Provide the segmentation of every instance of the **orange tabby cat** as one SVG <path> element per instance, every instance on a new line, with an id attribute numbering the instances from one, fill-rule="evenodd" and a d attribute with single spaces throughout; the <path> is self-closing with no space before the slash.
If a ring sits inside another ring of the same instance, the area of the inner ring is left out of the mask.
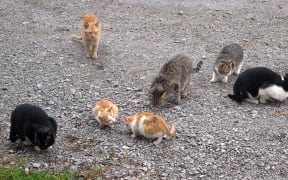
<path id="1" fill-rule="evenodd" d="M 157 145 L 161 142 L 164 135 L 171 137 L 175 135 L 176 129 L 174 125 L 173 124 L 171 130 L 169 130 L 168 126 L 165 121 L 165 120 L 160 117 L 148 112 L 142 112 L 142 113 L 124 117 L 124 120 L 126 125 L 128 129 L 132 131 L 133 134 L 130 136 L 134 138 L 139 134 L 144 136 L 148 138 L 157 138 L 157 140 L 153 142 L 156 146 Z"/>
<path id="2" fill-rule="evenodd" d="M 86 57 L 89 58 L 96 59 L 97 57 L 97 52 L 98 50 L 101 33 L 101 25 L 96 16 L 94 15 L 85 15 L 83 19 L 82 30 L 82 34 L 81 36 L 73 35 L 71 36 L 75 39 L 79 40 L 83 40 L 86 50 Z"/>
<path id="3" fill-rule="evenodd" d="M 97 121 L 99 123 L 99 127 L 102 128 L 106 125 L 112 128 L 117 121 L 118 117 L 118 107 L 111 102 L 111 101 L 103 99 L 104 100 L 99 101 L 95 106 L 92 111 L 94 117 Z"/>

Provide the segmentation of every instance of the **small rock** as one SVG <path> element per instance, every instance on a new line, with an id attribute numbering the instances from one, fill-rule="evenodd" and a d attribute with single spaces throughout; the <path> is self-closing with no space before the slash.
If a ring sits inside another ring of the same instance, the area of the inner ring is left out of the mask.
<path id="1" fill-rule="evenodd" d="M 127 146 L 122 146 L 122 149 L 129 149 L 129 147 Z"/>
<path id="2" fill-rule="evenodd" d="M 40 168 L 41 166 L 41 164 L 39 163 L 34 163 L 31 165 L 35 168 Z"/>
<path id="3" fill-rule="evenodd" d="M 183 15 L 184 13 L 181 9 L 178 13 L 178 15 Z"/>

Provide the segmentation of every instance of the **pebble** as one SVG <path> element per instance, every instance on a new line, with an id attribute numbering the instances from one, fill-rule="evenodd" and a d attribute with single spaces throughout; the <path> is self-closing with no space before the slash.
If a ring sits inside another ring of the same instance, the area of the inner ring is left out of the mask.
<path id="1" fill-rule="evenodd" d="M 41 164 L 39 163 L 32 163 L 32 167 L 36 168 L 40 168 L 41 166 Z"/>

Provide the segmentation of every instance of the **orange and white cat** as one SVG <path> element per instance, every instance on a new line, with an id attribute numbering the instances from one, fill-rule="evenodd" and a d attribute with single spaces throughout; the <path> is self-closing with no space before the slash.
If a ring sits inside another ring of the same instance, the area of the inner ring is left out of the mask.
<path id="1" fill-rule="evenodd" d="M 138 135 L 143 135 L 144 137 L 151 138 L 156 138 L 158 139 L 153 142 L 153 144 L 157 145 L 161 142 L 164 135 L 170 138 L 175 135 L 176 129 L 174 125 L 173 124 L 171 130 L 169 130 L 169 128 L 165 121 L 165 120 L 160 117 L 148 112 L 141 112 L 143 113 L 136 114 L 129 116 L 124 117 L 125 124 L 128 129 L 133 133 L 130 137 L 134 138 Z"/>
<path id="2" fill-rule="evenodd" d="M 82 28 L 82 35 L 80 36 L 76 35 L 72 35 L 73 38 L 79 40 L 83 40 L 84 46 L 85 44 L 86 53 L 86 57 L 89 58 L 96 59 L 97 57 L 97 53 L 99 45 L 99 43 L 101 35 L 101 25 L 98 19 L 95 15 L 85 15 L 83 19 Z"/>
<path id="3" fill-rule="evenodd" d="M 94 117 L 97 121 L 99 123 L 99 127 L 102 128 L 106 125 L 112 128 L 114 125 L 118 120 L 118 107 L 110 101 L 108 100 L 103 99 L 96 104 L 92 111 L 92 113 Z"/>

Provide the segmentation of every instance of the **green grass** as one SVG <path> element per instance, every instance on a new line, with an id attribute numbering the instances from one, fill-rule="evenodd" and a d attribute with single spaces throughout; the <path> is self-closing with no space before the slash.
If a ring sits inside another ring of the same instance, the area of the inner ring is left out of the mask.
<path id="1" fill-rule="evenodd" d="M 3 180 L 59 180 L 88 179 L 97 179 L 101 180 L 103 176 L 105 169 L 102 167 L 99 166 L 92 168 L 87 172 L 89 173 L 80 173 L 82 174 L 76 173 L 68 172 L 55 173 L 44 171 L 30 171 L 27 176 L 24 168 L 6 167 L 0 167 L 0 179 Z"/>
<path id="2" fill-rule="evenodd" d="M 53 173 L 49 173 L 45 171 L 33 171 L 28 173 L 30 174 L 26 175 L 25 172 L 25 170 L 21 168 L 2 167 L 0 169 L 0 179 L 3 180 L 47 180 L 63 180 L 78 179 L 76 174 L 65 172 L 67 173 L 56 173 L 58 174 Z"/>

